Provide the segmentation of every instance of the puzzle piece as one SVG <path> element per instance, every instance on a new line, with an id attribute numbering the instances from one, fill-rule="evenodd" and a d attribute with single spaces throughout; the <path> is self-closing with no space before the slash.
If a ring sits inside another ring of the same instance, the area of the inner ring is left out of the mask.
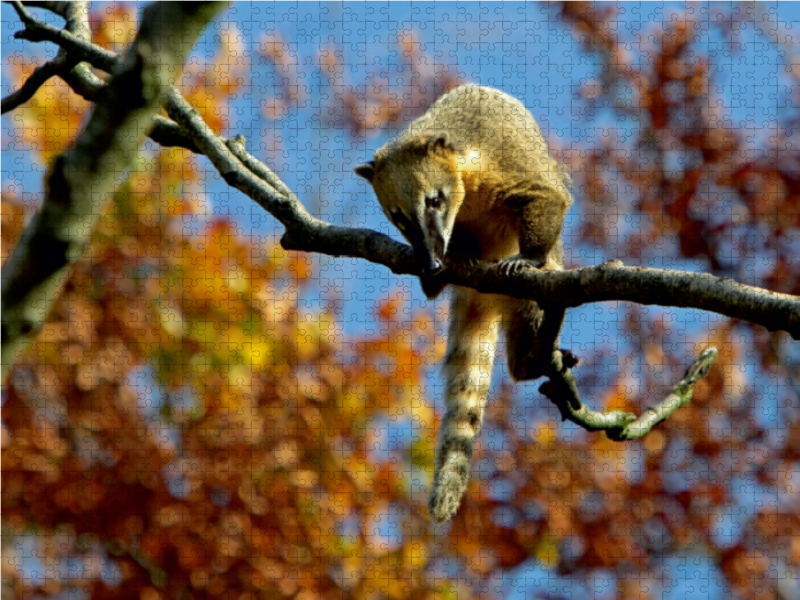
<path id="1" fill-rule="evenodd" d="M 543 381 L 513 381 L 514 337 L 493 339 L 493 314 L 510 300 L 483 295 L 485 312 L 452 309 L 453 287 L 429 300 L 417 278 L 360 258 L 284 250 L 278 242 L 286 229 L 201 155 L 151 134 L 100 209 L 97 227 L 54 297 L 46 323 L 15 356 L 2 392 L 4 598 L 60 597 L 475 598 L 800 598 L 797 558 L 800 504 L 795 493 L 800 347 L 791 335 L 695 308 L 593 301 L 568 309 L 559 342 L 586 407 L 624 418 L 661 403 L 704 349 L 714 345 L 719 355 L 688 401 L 637 441 L 619 442 L 567 420 Z M 175 85 L 216 135 L 245 138 L 244 149 L 274 172 L 310 214 L 337 227 L 375 230 L 401 243 L 415 242 L 394 225 L 454 233 L 431 212 L 452 201 L 454 183 L 437 170 L 490 122 L 502 152 L 533 123 L 497 116 L 489 98 L 459 106 L 478 112 L 460 131 L 439 112 L 412 149 L 430 168 L 383 187 L 414 198 L 421 210 L 397 214 L 352 170 L 376 158 L 447 92 L 469 82 L 504 92 L 536 120 L 549 155 L 571 172 L 573 202 L 562 224 L 565 270 L 601 265 L 609 278 L 623 265 L 714 275 L 783 294 L 800 295 L 797 126 L 798 4 L 428 3 L 341 4 L 237 2 L 205 29 Z M 106 78 L 101 68 L 81 74 L 82 91 L 67 70 L 46 79 L 30 99 L 16 102 L 25 81 L 60 55 L 58 43 L 25 40 L 19 6 L 2 4 L 2 239 L 4 306 L 9 258 L 47 196 L 48 169 L 79 137 Z M 67 9 L 103 51 L 124 55 L 141 24 L 141 5 L 92 2 L 84 18 L 79 4 L 32 3 L 30 17 L 60 31 Z M 456 465 L 471 479 L 451 521 L 435 525 L 426 507 L 433 487 L 437 437 L 450 423 L 453 454 L 473 454 Z M 465 240 L 426 256 L 446 274 L 458 246 L 468 267 L 513 256 L 517 249 L 471 253 Z M 446 333 L 455 313 L 475 327 L 457 330 L 489 359 L 478 374 Z M 478 147 L 478 167 L 458 181 L 510 180 L 508 169 L 483 159 Z M 530 262 L 507 263 L 522 286 Z M 506 226 L 517 231 L 519 213 L 508 210 Z M 458 446 L 468 428 L 475 448 Z M 530 180 L 542 174 L 527 155 Z M 486 399 L 482 425 L 472 413 Z M 469 226 L 485 230 L 486 214 Z M 374 184 L 381 176 L 360 168 Z"/>

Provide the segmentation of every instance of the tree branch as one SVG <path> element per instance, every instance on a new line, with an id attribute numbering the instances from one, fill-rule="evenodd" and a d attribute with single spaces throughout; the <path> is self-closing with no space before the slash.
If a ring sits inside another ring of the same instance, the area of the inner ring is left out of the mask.
<path id="1" fill-rule="evenodd" d="M 699 380 L 706 376 L 718 353 L 716 348 L 710 347 L 703 351 L 686 372 L 684 376 L 672 389 L 665 399 L 658 404 L 649 408 L 638 418 L 634 414 L 621 411 L 597 412 L 591 410 L 581 402 L 575 378 L 563 357 L 563 351 L 557 351 L 553 353 L 551 366 L 547 374 L 549 380 L 540 386 L 539 391 L 548 398 L 559 408 L 563 420 L 572 421 L 588 431 L 605 431 L 610 438 L 616 441 L 623 441 L 639 439 L 651 431 L 653 427 L 665 420 L 673 413 L 691 400 L 695 386 Z"/>
<path id="2" fill-rule="evenodd" d="M 0 114 L 4 114 L 20 106 L 32 98 L 42 85 L 62 71 L 65 66 L 65 60 L 57 58 L 36 68 L 29 78 L 25 82 L 19 90 L 2 99 L 0 106 Z"/>
<path id="3" fill-rule="evenodd" d="M 51 0 L 53 1 L 27 1 L 23 2 L 24 6 L 38 8 L 44 8 L 66 19 L 68 18 L 69 10 L 70 9 L 69 5 L 75 3 L 71 2 Z"/>
<path id="4" fill-rule="evenodd" d="M 186 149 L 197 154 L 203 154 L 192 138 L 178 125 L 172 121 L 160 115 L 155 115 L 153 127 L 149 134 L 150 138 L 163 147 L 178 147 Z M 74 91 L 83 98 L 92 102 L 96 102 L 105 86 L 105 82 L 92 73 L 85 63 L 81 63 L 72 70 L 59 74 L 70 87 Z"/>
<path id="5" fill-rule="evenodd" d="M 259 163 L 259 175 L 247 168 L 242 163 L 226 144 L 224 139 L 218 136 L 210 129 L 201 116 L 183 97 L 177 89 L 172 87 L 165 97 L 165 107 L 169 115 L 186 131 L 191 135 L 202 152 L 207 156 L 226 182 L 252 198 L 289 228 L 313 229 L 326 224 L 311 216 L 299 201 L 277 177 L 265 166 Z M 235 143 L 238 153 L 243 153 L 241 136 Z"/>
<path id="6" fill-rule="evenodd" d="M 69 73 L 76 67 L 77 59 L 68 56 L 64 49 L 60 48 L 56 58 L 37 68 L 20 89 L 3 99 L 0 105 L 0 114 L 4 114 L 23 104 L 32 98 L 41 86 L 54 76 Z M 86 42 L 90 41 L 90 30 L 88 22 L 88 2 L 35 2 L 28 4 L 46 8 L 63 17 L 66 21 L 65 30 L 72 34 L 78 39 Z M 13 7 L 24 23 L 38 24 L 19 2 L 12 2 Z M 84 66 L 81 72 L 89 69 Z"/>
<path id="7" fill-rule="evenodd" d="M 70 54 L 74 55 L 98 68 L 109 73 L 113 71 L 119 60 L 118 55 L 93 44 L 89 40 L 68 31 L 59 29 L 48 24 L 39 22 L 30 15 L 21 2 L 16 1 L 11 3 L 25 26 L 23 30 L 15 33 L 14 38 L 37 42 L 49 41 L 55 43 Z"/>
<path id="8" fill-rule="evenodd" d="M 532 269 L 508 276 L 502 274 L 491 264 L 481 263 L 471 268 L 448 263 L 448 271 L 442 275 L 442 281 L 464 285 L 465 278 L 474 278 L 469 286 L 486 293 L 499 293 L 516 297 L 548 300 L 556 297 L 563 307 L 570 308 L 593 302 L 610 301 L 630 301 L 646 305 L 699 309 L 758 324 L 771 331 L 786 330 L 795 339 L 800 339 L 800 297 L 775 292 L 739 283 L 729 277 L 721 278 L 708 273 L 696 273 L 639 267 L 625 267 L 621 261 L 614 260 L 595 266 L 556 272 L 545 272 Z"/>
<path id="9" fill-rule="evenodd" d="M 162 93 L 171 85 L 188 52 L 207 23 L 222 6 L 220 2 L 208 3 L 156 3 L 143 10 L 142 25 L 132 46 L 122 61 L 113 60 L 117 66 L 108 85 L 104 87 L 89 121 L 73 147 L 55 159 L 47 177 L 45 201 L 41 210 L 28 227 L 2 270 L 2 358 L 3 378 L 19 349 L 43 322 L 65 279 L 68 265 L 80 257 L 100 215 L 102 205 L 115 189 L 120 174 L 125 174 L 146 134 L 153 127 L 153 117 L 160 106 Z M 90 46 L 69 33 L 36 23 L 18 2 L 15 7 L 26 25 L 26 31 L 41 31 L 51 36 L 50 29 Z"/>

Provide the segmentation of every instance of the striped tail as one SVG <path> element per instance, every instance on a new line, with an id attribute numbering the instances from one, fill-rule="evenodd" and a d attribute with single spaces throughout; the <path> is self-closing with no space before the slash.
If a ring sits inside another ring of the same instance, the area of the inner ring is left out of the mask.
<path id="1" fill-rule="evenodd" d="M 435 522 L 446 522 L 456 513 L 468 484 L 474 444 L 480 432 L 495 354 L 502 299 L 490 296 L 482 296 L 472 289 L 455 287 L 451 310 L 447 353 L 443 370 L 446 381 L 445 411 L 436 452 L 433 488 L 428 507 Z"/>

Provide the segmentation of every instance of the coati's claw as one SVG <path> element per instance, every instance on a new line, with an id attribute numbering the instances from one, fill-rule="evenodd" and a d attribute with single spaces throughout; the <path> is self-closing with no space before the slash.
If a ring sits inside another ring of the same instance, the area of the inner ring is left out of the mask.
<path id="1" fill-rule="evenodd" d="M 525 258 L 518 254 L 500 260 L 497 264 L 500 271 L 505 276 L 517 273 L 523 270 L 530 269 L 537 269 L 544 266 L 544 261 L 535 261 Z"/>

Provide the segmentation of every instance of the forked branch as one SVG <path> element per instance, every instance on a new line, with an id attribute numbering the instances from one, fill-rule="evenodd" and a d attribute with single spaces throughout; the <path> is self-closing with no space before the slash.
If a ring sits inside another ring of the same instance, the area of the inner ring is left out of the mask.
<path id="1" fill-rule="evenodd" d="M 549 380 L 542 384 L 538 390 L 547 397 L 559 408 L 563 420 L 570 420 L 588 431 L 605 431 L 608 437 L 616 441 L 636 440 L 644 436 L 678 409 L 685 405 L 691 400 L 696 384 L 707 375 L 718 353 L 716 348 L 710 347 L 703 351 L 687 370 L 684 376 L 661 402 L 649 408 L 639 417 L 632 413 L 620 411 L 598 412 L 591 410 L 581 402 L 575 377 L 565 363 L 563 351 L 554 351 L 552 359 L 551 368 L 548 374 Z"/>

